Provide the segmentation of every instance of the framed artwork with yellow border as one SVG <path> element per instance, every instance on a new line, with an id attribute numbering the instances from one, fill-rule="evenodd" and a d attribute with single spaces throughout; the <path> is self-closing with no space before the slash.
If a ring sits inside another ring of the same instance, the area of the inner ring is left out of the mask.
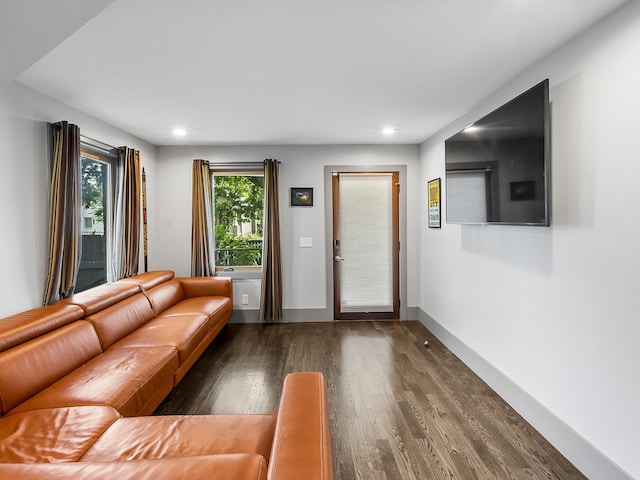
<path id="1" fill-rule="evenodd" d="M 437 178 L 429 181 L 428 184 L 428 228 L 441 228 L 441 179 Z"/>

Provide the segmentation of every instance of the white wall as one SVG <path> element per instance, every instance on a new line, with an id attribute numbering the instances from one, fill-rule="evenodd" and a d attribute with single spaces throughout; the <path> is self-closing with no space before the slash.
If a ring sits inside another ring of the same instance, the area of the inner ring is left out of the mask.
<path id="1" fill-rule="evenodd" d="M 444 139 L 544 78 L 549 78 L 552 119 L 552 228 L 444 225 L 441 230 L 428 229 L 426 207 L 421 211 L 421 240 L 422 258 L 420 306 L 465 361 L 477 368 L 497 390 L 591 478 L 614 478 L 599 461 L 574 444 L 581 438 L 630 475 L 640 479 L 640 407 L 640 347 L 640 201 L 639 197 L 640 161 L 637 129 L 640 125 L 640 3 L 635 2 L 521 75 L 473 111 L 421 145 L 422 180 L 444 176 Z"/>
<path id="2" fill-rule="evenodd" d="M 418 171 L 419 148 L 415 145 L 379 145 L 375 146 L 217 146 L 161 147 L 159 151 L 158 190 L 163 193 L 158 197 L 159 221 L 159 252 L 164 268 L 172 269 L 181 275 L 190 275 L 191 201 L 191 170 L 193 160 L 199 158 L 215 162 L 254 162 L 269 158 L 281 160 L 280 177 L 281 224 L 283 254 L 283 307 L 290 310 L 325 309 L 331 305 L 327 292 L 325 224 L 325 195 L 324 170 L 324 165 L 406 165 L 409 182 L 406 188 L 410 200 L 407 215 L 411 220 L 407 226 L 408 255 L 414 259 L 408 262 L 408 305 L 417 306 L 419 264 L 415 260 L 419 255 L 417 246 L 419 209 L 426 197 L 421 197 Z M 258 309 L 259 281 L 235 281 L 234 286 L 235 309 Z M 314 207 L 306 208 L 289 206 L 289 187 L 314 187 Z M 313 248 L 299 248 L 299 237 L 312 237 Z M 248 306 L 239 305 L 242 293 L 248 293 L 250 301 Z"/>
<path id="3" fill-rule="evenodd" d="M 156 147 L 26 87 L 18 83 L 12 83 L 0 90 L 0 223 L 2 230 L 0 236 L 0 318 L 15 313 L 41 305 L 45 283 L 48 248 L 48 200 L 49 178 L 48 135 L 47 123 L 65 120 L 79 125 L 82 134 L 116 146 L 126 145 L 141 150 L 141 161 L 149 177 L 154 177 L 156 158 Z M 155 185 L 149 181 L 148 188 L 149 219 L 150 269 L 159 263 L 153 247 L 156 237 Z"/>

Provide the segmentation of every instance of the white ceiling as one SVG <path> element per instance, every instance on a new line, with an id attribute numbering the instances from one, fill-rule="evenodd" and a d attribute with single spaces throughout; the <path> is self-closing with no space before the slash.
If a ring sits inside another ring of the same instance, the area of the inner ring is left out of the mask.
<path id="1" fill-rule="evenodd" d="M 49 2 L 1 0 L 0 27 L 16 30 L 0 34 L 4 37 L 18 36 L 29 48 L 8 52 L 4 40 L 0 45 L 0 59 L 12 65 L 8 70 L 18 81 L 156 145 L 205 144 L 316 144 L 419 143 L 464 113 L 532 64 L 623 4 L 628 0 L 243 0 L 81 0 Z M 393 139 L 381 136 L 380 130 L 387 125 L 398 129 Z M 185 138 L 172 137 L 171 130 L 178 125 L 189 131 Z M 49 3 L 63 8 L 42 10 Z M 20 28 L 8 15 L 22 20 Z M 40 20 L 33 22 L 24 23 L 31 15 Z M 80 7 L 82 13 L 68 13 Z M 25 8 L 17 15 L 18 4 Z"/>
<path id="2" fill-rule="evenodd" d="M 0 0 L 0 88 L 6 85 L 85 24 L 115 0 L 64 0 L 65 12 L 60 12 L 61 2 L 48 2 L 40 0 Z"/>

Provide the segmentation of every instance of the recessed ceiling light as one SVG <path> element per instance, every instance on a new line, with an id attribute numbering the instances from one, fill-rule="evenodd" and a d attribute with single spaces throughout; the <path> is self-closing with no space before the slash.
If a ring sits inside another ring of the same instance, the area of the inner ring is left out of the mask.
<path id="1" fill-rule="evenodd" d="M 172 130 L 172 134 L 176 136 L 185 136 L 187 133 L 185 129 L 183 128 L 177 127 Z"/>
<path id="2" fill-rule="evenodd" d="M 396 129 L 392 127 L 386 127 L 382 129 L 382 134 L 387 135 L 392 135 L 396 133 Z"/>

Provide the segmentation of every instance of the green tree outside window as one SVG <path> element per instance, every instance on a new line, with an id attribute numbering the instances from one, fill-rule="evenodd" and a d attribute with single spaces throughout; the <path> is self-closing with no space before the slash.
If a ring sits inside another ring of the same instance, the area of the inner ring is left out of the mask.
<path id="1" fill-rule="evenodd" d="M 264 193 L 264 177 L 257 175 L 214 175 L 213 180 L 216 256 L 216 265 L 221 267 L 232 266 L 261 266 L 262 242 L 262 228 Z"/>

